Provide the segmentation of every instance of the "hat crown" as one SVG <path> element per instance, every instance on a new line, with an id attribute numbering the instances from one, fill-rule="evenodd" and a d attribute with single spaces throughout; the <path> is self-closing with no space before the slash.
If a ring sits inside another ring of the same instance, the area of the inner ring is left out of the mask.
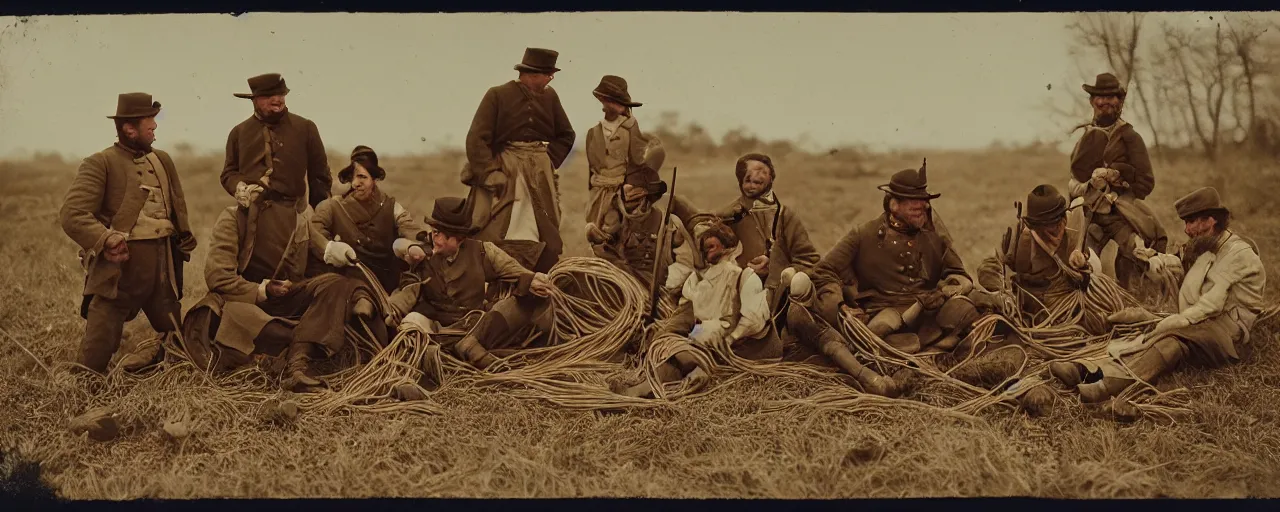
<path id="1" fill-rule="evenodd" d="M 236 93 L 235 96 L 247 99 L 262 96 L 286 95 L 289 91 L 285 79 L 278 73 L 268 73 L 259 75 L 246 79 L 250 89 L 248 94 L 240 93 Z"/>
<path id="2" fill-rule="evenodd" d="M 555 69 L 558 58 L 558 52 L 553 50 L 540 48 L 526 48 L 521 63 L 524 66 L 540 70 L 550 71 Z"/>
<path id="3" fill-rule="evenodd" d="M 471 215 L 465 197 L 440 197 L 435 200 L 431 215 L 426 221 L 430 225 L 436 228 L 469 233 L 473 231 L 471 224 Z"/>
<path id="4" fill-rule="evenodd" d="M 378 159 L 375 151 L 370 147 L 362 145 L 358 145 L 353 150 L 350 156 L 351 161 L 355 161 L 358 157 L 363 156 L 369 159 L 376 164 Z"/>
<path id="5" fill-rule="evenodd" d="M 1027 196 L 1025 219 L 1034 222 L 1050 222 L 1065 216 L 1067 208 L 1067 201 L 1056 188 L 1047 184 L 1042 184 L 1033 189 Z"/>
<path id="6" fill-rule="evenodd" d="M 1223 206 L 1219 192 L 1214 187 L 1203 187 L 1179 199 L 1175 203 L 1175 209 L 1180 219 L 1186 219 L 1201 213 L 1219 210 L 1229 210 Z"/>

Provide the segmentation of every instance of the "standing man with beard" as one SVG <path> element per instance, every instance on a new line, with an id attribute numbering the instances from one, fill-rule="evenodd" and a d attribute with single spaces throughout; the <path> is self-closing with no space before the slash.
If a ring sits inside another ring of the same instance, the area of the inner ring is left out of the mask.
<path id="1" fill-rule="evenodd" d="M 63 231 L 81 247 L 81 264 L 87 273 L 80 313 L 86 320 L 85 334 L 80 347 L 79 364 L 103 374 L 120 344 L 124 323 L 143 311 L 161 338 L 179 329 L 175 323 L 181 314 L 183 262 L 188 261 L 197 243 L 188 225 L 185 198 L 174 163 L 166 152 L 152 148 L 160 105 L 147 93 L 121 93 L 114 119 L 118 142 L 84 160 L 65 197 L 59 216 Z M 118 365 L 128 371 L 137 371 L 157 361 L 162 350 L 158 338 L 138 342 L 135 351 L 121 359 Z"/>
<path id="2" fill-rule="evenodd" d="M 252 99 L 253 115 L 233 128 L 228 136 L 224 169 L 220 177 L 221 184 L 240 206 L 248 210 L 246 231 L 242 234 L 247 245 L 240 253 L 241 266 L 248 265 L 256 274 L 271 275 L 279 268 L 300 215 L 330 196 L 332 179 L 324 146 L 315 123 L 287 110 L 284 99 L 290 91 L 281 75 L 273 73 L 248 78 L 251 94 L 235 93 L 237 98 Z"/>
<path id="3" fill-rule="evenodd" d="M 1143 139 L 1128 122 L 1121 118 L 1126 91 L 1112 73 L 1097 75 L 1094 85 L 1083 84 L 1082 88 L 1089 94 L 1094 117 L 1090 123 L 1080 126 L 1086 130 L 1071 153 L 1071 176 L 1069 191 L 1073 205 L 1083 205 L 1083 212 L 1071 224 L 1086 234 L 1089 248 L 1100 255 L 1107 241 L 1115 241 L 1119 249 L 1115 263 L 1116 278 L 1122 287 L 1132 290 L 1135 284 L 1130 280 L 1141 275 L 1142 264 L 1133 257 L 1134 249 L 1140 246 L 1163 251 L 1167 244 L 1165 229 L 1143 201 L 1155 188 L 1155 180 L 1150 159 Z"/>
<path id="4" fill-rule="evenodd" d="M 771 317 L 778 312 L 783 294 L 778 291 L 789 288 L 789 279 L 785 283 L 783 269 L 792 268 L 785 276 L 791 276 L 795 272 L 808 272 L 820 261 L 821 255 L 811 242 L 804 226 L 795 210 L 784 206 L 779 200 L 773 190 L 776 173 L 771 157 L 758 153 L 750 153 L 739 158 L 734 168 L 741 194 L 739 198 L 722 209 L 717 213 L 735 233 L 742 245 L 742 251 L 737 260 L 741 267 L 750 268 L 759 275 L 766 289 Z"/>
<path id="5" fill-rule="evenodd" d="M 1202 188 L 1178 200 L 1174 207 L 1185 224 L 1185 232 L 1190 239 L 1177 254 L 1161 254 L 1149 249 L 1140 249 L 1135 259 L 1146 260 L 1149 272 L 1157 273 L 1166 267 L 1182 279 L 1178 298 L 1179 312 L 1164 318 L 1138 343 L 1111 347 L 1108 355 L 1097 359 L 1050 363 L 1051 374 L 1069 387 L 1078 389 L 1083 402 L 1102 402 L 1118 394 L 1139 379 L 1151 383 L 1184 363 L 1198 363 L 1212 368 L 1240 361 L 1238 350 L 1249 346 L 1251 329 L 1262 310 L 1266 277 L 1256 244 L 1229 229 L 1230 211 L 1223 205 L 1216 189 Z M 1115 412 L 1122 417 L 1138 412 L 1129 407 Z"/>
<path id="6" fill-rule="evenodd" d="M 949 240 L 934 229 L 931 217 L 930 201 L 941 196 L 927 192 L 926 168 L 922 166 L 919 170 L 907 169 L 894 174 L 889 184 L 878 187 L 885 192 L 883 214 L 851 230 L 816 265 L 811 279 L 817 292 L 814 309 L 829 326 L 838 325 L 840 312 L 845 311 L 862 321 L 877 335 L 906 352 L 917 352 L 929 346 L 946 351 L 953 350 L 979 315 L 967 295 L 974 287 L 965 270 L 963 262 Z"/>
<path id="7" fill-rule="evenodd" d="M 514 66 L 519 73 L 518 79 L 490 88 L 484 96 L 475 114 L 466 140 L 467 162 L 461 174 L 461 181 L 472 189 L 466 203 L 471 210 L 471 223 L 479 230 L 476 239 L 495 243 L 533 271 L 546 272 L 557 262 L 564 247 L 559 231 L 561 210 L 557 170 L 569 154 L 576 136 L 556 91 L 548 85 L 560 68 L 555 67 L 559 53 L 548 49 L 527 48 L 521 63 Z"/>

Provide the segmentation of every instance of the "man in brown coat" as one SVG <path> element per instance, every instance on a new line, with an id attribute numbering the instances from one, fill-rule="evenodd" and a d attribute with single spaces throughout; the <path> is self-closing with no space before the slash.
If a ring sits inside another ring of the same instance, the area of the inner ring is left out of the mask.
<path id="1" fill-rule="evenodd" d="M 236 98 L 252 99 L 254 114 L 233 128 L 228 135 L 225 164 L 220 179 L 223 188 L 234 197 L 240 206 L 249 210 L 246 237 L 247 248 L 242 257 L 260 273 L 270 275 L 280 262 L 298 217 L 309 205 L 314 208 L 331 194 L 332 179 L 324 146 L 315 123 L 287 110 L 284 99 L 290 91 L 280 74 L 266 74 L 247 79 L 251 93 L 235 93 Z"/>
<path id="2" fill-rule="evenodd" d="M 467 203 L 472 210 L 471 224 L 480 230 L 474 238 L 497 244 L 534 271 L 547 271 L 556 263 L 564 247 L 559 231 L 561 210 L 557 170 L 568 155 L 575 141 L 575 134 L 556 91 L 548 85 L 559 68 L 555 68 L 558 52 L 528 47 L 521 63 L 515 66 L 520 78 L 488 89 L 475 114 L 466 140 L 467 162 L 461 174 L 461 181 L 471 188 Z"/>
<path id="3" fill-rule="evenodd" d="M 185 197 L 174 163 L 166 152 L 152 148 L 160 105 L 147 93 L 121 93 L 114 119 L 119 142 L 83 160 L 65 197 L 59 218 L 64 232 L 81 247 L 80 262 L 87 273 L 80 313 L 86 320 L 86 331 L 80 347 L 79 363 L 102 374 L 119 346 L 124 323 L 143 311 L 153 328 L 163 337 L 177 330 L 182 292 L 182 266 L 198 244 L 188 225 Z M 141 341 L 134 352 L 118 362 L 125 370 L 138 370 L 156 361 L 161 353 L 159 339 Z"/>
<path id="4" fill-rule="evenodd" d="M 345 328 L 358 318 L 368 323 L 375 318 L 370 288 L 361 280 L 334 273 L 327 273 L 308 278 L 306 272 L 309 250 L 316 254 L 324 251 L 323 239 L 310 221 L 310 210 L 299 216 L 287 237 L 279 267 L 265 270 L 246 263 L 249 210 L 239 205 L 226 208 L 218 216 L 213 227 L 210 250 L 205 263 L 205 277 L 209 293 L 187 312 L 183 328 L 187 352 L 198 365 L 205 368 L 231 369 L 246 363 L 256 354 L 278 355 L 285 351 L 288 366 L 286 378 L 281 382 L 283 388 L 298 391 L 309 391 L 325 385 L 311 374 L 311 360 L 332 356 L 343 347 L 346 337 Z"/>
<path id="5" fill-rule="evenodd" d="M 750 268 L 760 275 L 767 293 L 771 314 L 777 314 L 789 283 L 782 281 L 783 270 L 789 268 L 801 272 L 808 272 L 820 261 L 821 255 L 812 243 L 795 209 L 782 205 L 772 188 L 776 178 L 775 166 L 768 155 L 752 153 L 740 157 L 736 162 L 735 171 L 741 194 L 739 198 L 716 212 L 734 231 L 743 247 L 737 263 L 744 268 Z"/>
<path id="6" fill-rule="evenodd" d="M 1082 87 L 1089 95 L 1095 118 L 1090 123 L 1082 126 L 1085 130 L 1071 154 L 1071 178 L 1068 191 L 1073 204 L 1084 207 L 1072 224 L 1077 230 L 1087 233 L 1086 241 L 1093 251 L 1100 254 L 1108 241 L 1115 241 L 1119 249 L 1115 263 L 1116 278 L 1122 287 L 1132 289 L 1138 283 L 1130 281 L 1141 276 L 1142 264 L 1133 257 L 1133 250 L 1140 245 L 1163 252 L 1167 244 L 1166 230 L 1143 200 L 1154 190 L 1155 180 L 1150 159 L 1143 139 L 1128 122 L 1121 118 L 1126 91 L 1113 74 L 1105 73 L 1097 76 L 1093 85 L 1083 83 Z"/>
<path id="7" fill-rule="evenodd" d="M 979 315 L 966 294 L 974 287 L 950 239 L 935 231 L 931 217 L 930 201 L 941 196 L 927 192 L 926 168 L 922 166 L 919 170 L 907 169 L 893 175 L 889 184 L 878 187 L 885 192 L 883 214 L 851 230 L 817 264 L 811 277 L 816 291 L 815 310 L 830 326 L 838 325 L 840 311 L 846 311 L 865 323 L 873 332 L 907 352 L 915 352 L 931 346 L 946 351 L 953 349 Z M 890 336 L 904 329 L 918 332 L 906 332 Z"/>
<path id="8" fill-rule="evenodd" d="M 398 326 L 405 322 L 415 323 L 425 331 L 434 333 L 455 355 L 483 370 L 497 360 L 488 350 L 509 348 L 514 334 L 541 318 L 546 319 L 550 304 L 544 298 L 550 295 L 552 285 L 545 274 L 530 271 L 493 243 L 469 238 L 476 230 L 470 225 L 467 207 L 463 198 L 448 197 L 437 199 L 427 223 L 435 229 L 430 235 L 432 250 L 430 255 L 404 275 L 401 286 L 390 298 L 391 309 L 385 320 L 389 326 Z M 513 295 L 500 300 L 487 311 L 483 311 L 487 287 L 496 288 L 501 284 L 514 284 Z M 432 328 L 430 321 L 443 325 L 449 332 Z"/>
<path id="9" fill-rule="evenodd" d="M 1045 311 L 1063 297 L 1082 289 L 1090 269 L 1088 259 L 1080 249 L 1081 232 L 1067 227 L 1068 202 L 1054 186 L 1044 184 L 1038 186 L 1028 194 L 1025 214 L 1016 225 L 1005 232 L 999 256 L 987 257 L 978 268 L 978 282 L 984 290 L 975 290 L 970 296 L 999 314 L 999 292 L 1010 289 L 1021 312 L 1035 320 Z M 1108 328 L 1104 316 L 1085 307 L 1085 327 L 1088 331 L 1099 334 Z"/>
<path id="10" fill-rule="evenodd" d="M 1181 282 L 1178 298 L 1178 313 L 1162 318 L 1152 331 L 1130 343 L 1113 344 L 1106 355 L 1099 358 L 1050 363 L 1050 373 L 1069 387 L 1078 390 L 1083 402 L 1102 402 L 1118 394 L 1139 379 L 1151 383 L 1184 364 L 1198 364 L 1212 368 L 1240 361 L 1240 350 L 1248 347 L 1251 340 L 1250 332 L 1263 309 L 1266 274 L 1255 243 L 1229 230 L 1230 212 L 1222 203 L 1217 189 L 1201 188 L 1179 199 L 1175 204 L 1176 213 L 1185 223 L 1185 232 L 1190 239 L 1177 254 L 1163 254 L 1147 249 L 1136 255 L 1147 264 L 1149 272 L 1158 272 L 1167 267 Z M 1138 412 L 1129 407 L 1115 409 L 1118 415 L 1124 417 Z M 1145 320 L 1155 320 L 1155 315 L 1149 315 Z"/>

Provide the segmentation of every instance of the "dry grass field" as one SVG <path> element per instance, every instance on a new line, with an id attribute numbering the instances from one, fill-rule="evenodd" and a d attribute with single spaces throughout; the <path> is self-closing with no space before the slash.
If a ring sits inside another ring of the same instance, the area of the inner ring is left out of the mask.
<path id="1" fill-rule="evenodd" d="M 1280 354 L 1275 333 L 1265 328 L 1256 333 L 1256 349 L 1240 365 L 1215 371 L 1183 370 L 1160 386 L 1189 388 L 1194 414 L 1170 425 L 1147 421 L 1122 426 L 1066 397 L 1044 418 L 991 409 L 974 422 L 944 418 L 926 411 L 887 410 L 878 414 L 809 409 L 772 413 L 759 410 L 765 400 L 807 396 L 811 389 L 801 380 L 752 378 L 676 405 L 626 413 L 575 412 L 493 391 L 445 388 L 431 397 L 446 413 L 434 416 L 382 415 L 308 416 L 280 425 L 216 401 L 210 383 L 194 372 L 167 372 L 162 378 L 113 375 L 105 379 L 73 376 L 61 362 L 72 360 L 84 327 L 77 311 L 83 276 L 76 262 L 76 247 L 57 226 L 57 210 L 79 160 L 69 158 L 0 162 L 0 408 L 0 447 L 41 463 L 44 481 L 62 497 L 73 499 L 233 497 L 760 497 L 793 498 L 974 496 L 1101 497 L 1280 497 Z M 853 151 L 777 157 L 779 198 L 798 212 L 820 252 L 829 249 L 853 224 L 879 212 L 882 195 L 874 189 L 896 171 L 928 160 L 930 186 L 944 195 L 936 201 L 971 270 L 995 248 L 1014 215 L 1012 204 L 1040 182 L 1065 186 L 1067 156 L 1050 149 L 996 149 L 970 152 L 914 152 L 856 156 Z M 1150 199 L 1179 244 L 1184 238 L 1172 208 L 1173 199 L 1211 181 L 1211 169 L 1231 179 L 1223 197 L 1237 212 L 1236 229 L 1259 242 L 1271 276 L 1279 275 L 1280 221 L 1276 219 L 1275 179 L 1280 167 L 1243 162 L 1212 165 L 1191 159 L 1157 165 L 1157 189 Z M 201 244 L 188 268 L 184 307 L 205 293 L 201 270 L 215 213 L 233 201 L 216 182 L 222 156 L 173 152 L 183 177 L 191 219 Z M 382 159 L 390 175 L 382 186 L 414 212 L 426 216 L 435 197 L 462 194 L 457 153 Z M 736 197 L 732 156 L 672 155 L 662 175 L 679 166 L 678 193 L 708 208 Z M 581 220 L 586 194 L 586 158 L 577 153 L 561 171 L 568 254 L 588 255 Z M 95 406 L 112 406 L 121 414 L 125 428 L 118 440 L 102 443 L 69 433 L 67 420 Z M 161 423 L 185 414 L 193 434 L 179 443 L 162 436 Z M 126 345 L 150 330 L 141 316 L 126 328 Z M 333 171 L 343 167 L 346 148 L 331 148 Z M 25 345 L 40 361 L 35 363 L 15 342 Z"/>

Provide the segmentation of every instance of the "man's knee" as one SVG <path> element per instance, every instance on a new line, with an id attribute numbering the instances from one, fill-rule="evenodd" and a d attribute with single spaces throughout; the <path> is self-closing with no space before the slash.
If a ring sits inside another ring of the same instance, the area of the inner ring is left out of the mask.
<path id="1" fill-rule="evenodd" d="M 937 325 L 945 330 L 962 330 L 969 327 L 979 318 L 980 314 L 974 304 L 967 296 L 956 296 L 946 300 L 935 317 Z"/>

